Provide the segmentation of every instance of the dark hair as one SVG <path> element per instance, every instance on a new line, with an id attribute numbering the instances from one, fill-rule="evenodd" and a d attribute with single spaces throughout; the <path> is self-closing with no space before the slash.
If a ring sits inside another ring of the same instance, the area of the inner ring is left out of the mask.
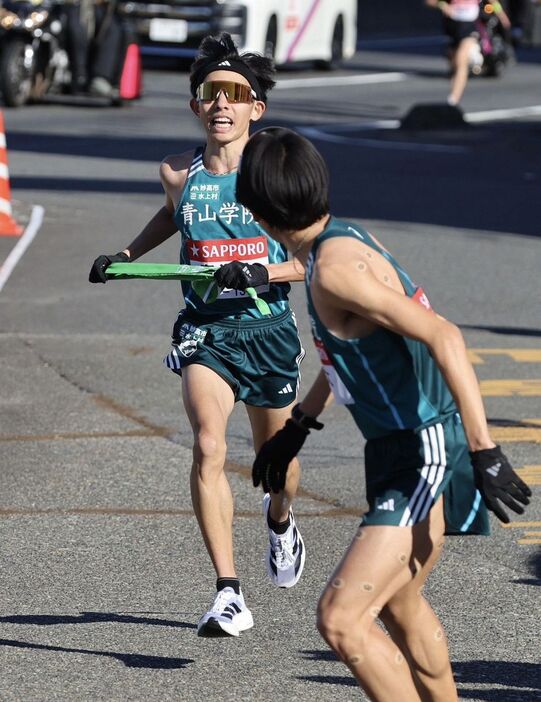
<path id="1" fill-rule="evenodd" d="M 197 55 L 190 69 L 190 86 L 191 94 L 195 99 L 198 86 L 202 83 L 209 72 L 209 66 L 214 70 L 218 70 L 216 64 L 225 60 L 230 60 L 242 64 L 253 74 L 260 89 L 258 98 L 266 102 L 267 98 L 267 92 L 274 87 L 275 81 L 273 77 L 275 70 L 272 59 L 256 53 L 246 52 L 239 54 L 237 48 L 230 35 L 225 32 L 218 37 L 208 36 L 203 39 L 199 47 Z"/>
<path id="2" fill-rule="evenodd" d="M 258 131 L 249 140 L 244 148 L 237 178 L 236 195 L 238 200 L 256 215 L 278 230 L 288 231 L 303 229 L 311 225 L 329 212 L 328 197 L 329 178 L 327 168 L 321 155 L 309 140 L 289 129 L 274 127 Z"/>

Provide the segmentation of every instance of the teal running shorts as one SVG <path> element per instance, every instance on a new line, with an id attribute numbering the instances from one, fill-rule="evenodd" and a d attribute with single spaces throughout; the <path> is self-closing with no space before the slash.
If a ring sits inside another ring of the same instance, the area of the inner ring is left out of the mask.
<path id="1" fill-rule="evenodd" d="M 467 444 L 459 414 L 455 413 L 435 424 L 416 430 L 405 430 L 367 441 L 365 448 L 365 458 L 368 512 L 363 515 L 362 525 L 412 526 L 424 520 L 439 497 L 443 494 L 447 534 L 489 534 L 488 513 L 480 494 L 476 489 Z"/>
<path id="2" fill-rule="evenodd" d="M 229 317 L 211 320 L 186 310 L 181 311 L 173 329 L 171 350 L 164 360 L 165 365 L 180 376 L 182 369 L 191 364 L 199 364 L 211 368 L 227 382 L 234 392 L 236 401 L 259 407 L 279 408 L 288 406 L 296 399 L 300 380 L 299 366 L 305 354 L 300 341 L 294 314 L 289 310 L 270 318 L 242 320 Z"/>

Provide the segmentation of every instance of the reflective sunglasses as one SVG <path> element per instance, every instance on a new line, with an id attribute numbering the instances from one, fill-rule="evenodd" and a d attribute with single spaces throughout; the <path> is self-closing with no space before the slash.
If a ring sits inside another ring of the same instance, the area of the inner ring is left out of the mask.
<path id="1" fill-rule="evenodd" d="M 229 103 L 251 103 L 257 97 L 255 92 L 250 86 L 230 81 L 209 81 L 199 85 L 197 89 L 197 101 L 214 101 L 218 98 L 220 93 L 223 92 L 226 98 Z"/>

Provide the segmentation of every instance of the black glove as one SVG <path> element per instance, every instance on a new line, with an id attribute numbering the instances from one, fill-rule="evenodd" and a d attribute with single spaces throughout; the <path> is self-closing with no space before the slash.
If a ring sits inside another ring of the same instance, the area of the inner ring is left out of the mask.
<path id="1" fill-rule="evenodd" d="M 214 273 L 214 277 L 220 289 L 227 288 L 244 291 L 250 287 L 255 288 L 269 283 L 269 276 L 267 268 L 263 265 L 258 263 L 251 264 L 235 260 L 222 266 Z"/>
<path id="2" fill-rule="evenodd" d="M 320 430 L 325 426 L 309 415 L 305 415 L 298 404 L 292 410 L 292 417 L 286 421 L 285 426 L 275 434 L 272 438 L 265 442 L 259 451 L 254 462 L 252 472 L 253 486 L 257 487 L 261 482 L 264 491 L 277 493 L 285 487 L 287 470 L 290 462 L 300 451 L 308 434 L 310 433 L 310 429 Z"/>
<path id="3" fill-rule="evenodd" d="M 528 506 L 531 490 L 521 479 L 512 468 L 502 451 L 500 445 L 490 449 L 486 449 L 470 452 L 476 486 L 482 495 L 486 505 L 502 522 L 507 523 L 511 520 L 498 502 L 498 499 L 516 513 L 521 514 L 525 511 L 518 502 Z"/>
<path id="4" fill-rule="evenodd" d="M 89 274 L 89 282 L 94 283 L 106 283 L 107 279 L 105 274 L 106 270 L 111 263 L 122 262 L 129 262 L 130 258 L 125 252 L 120 252 L 114 255 L 102 255 L 95 259 Z"/>
<path id="5" fill-rule="evenodd" d="M 276 493 L 285 488 L 287 470 L 290 462 L 300 452 L 309 431 L 296 424 L 292 419 L 288 419 L 284 427 L 275 434 L 272 438 L 265 442 L 259 451 L 253 464 L 252 473 L 253 484 L 256 488 L 261 482 L 263 489 L 266 493 L 272 491 Z"/>

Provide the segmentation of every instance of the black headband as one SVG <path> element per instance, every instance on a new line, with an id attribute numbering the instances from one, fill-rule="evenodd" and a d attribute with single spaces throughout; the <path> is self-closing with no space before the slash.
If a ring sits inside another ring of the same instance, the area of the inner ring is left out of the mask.
<path id="1" fill-rule="evenodd" d="M 200 83 L 204 82 L 205 78 L 212 72 L 217 71 L 229 71 L 237 73 L 241 75 L 247 80 L 254 91 L 258 100 L 266 101 L 265 97 L 256 76 L 252 70 L 242 61 L 233 59 L 226 59 L 213 62 L 206 66 L 203 73 L 202 72 Z"/>

